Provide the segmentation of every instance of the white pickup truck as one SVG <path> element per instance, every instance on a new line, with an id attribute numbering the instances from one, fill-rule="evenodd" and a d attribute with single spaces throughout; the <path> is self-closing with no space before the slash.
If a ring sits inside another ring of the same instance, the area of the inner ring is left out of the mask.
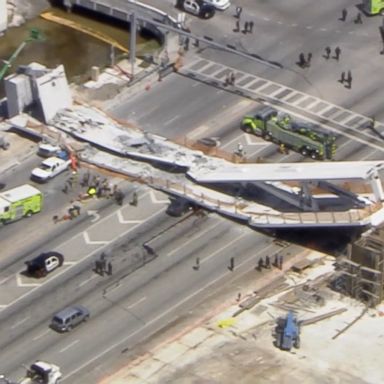
<path id="1" fill-rule="evenodd" d="M 50 157 L 43 161 L 39 167 L 32 170 L 31 179 L 38 182 L 45 182 L 61 173 L 68 169 L 71 163 L 71 160 L 66 160 L 56 157 Z"/>

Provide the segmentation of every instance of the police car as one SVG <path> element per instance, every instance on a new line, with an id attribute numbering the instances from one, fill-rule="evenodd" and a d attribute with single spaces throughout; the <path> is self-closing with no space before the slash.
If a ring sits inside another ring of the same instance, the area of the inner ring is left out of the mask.
<path id="1" fill-rule="evenodd" d="M 62 266 L 64 261 L 63 255 L 57 252 L 49 251 L 51 252 L 45 252 L 36 257 L 32 260 L 26 262 L 27 268 L 27 274 L 31 276 L 39 278 L 40 277 L 45 277 L 49 273 Z"/>
<path id="2" fill-rule="evenodd" d="M 215 13 L 215 7 L 204 0 L 177 0 L 176 6 L 180 9 L 192 14 L 200 17 L 206 19 L 213 17 Z"/>
<path id="3" fill-rule="evenodd" d="M 230 6 L 230 1 L 228 0 L 204 0 L 208 3 L 211 4 L 217 9 L 223 11 L 229 8 Z"/>

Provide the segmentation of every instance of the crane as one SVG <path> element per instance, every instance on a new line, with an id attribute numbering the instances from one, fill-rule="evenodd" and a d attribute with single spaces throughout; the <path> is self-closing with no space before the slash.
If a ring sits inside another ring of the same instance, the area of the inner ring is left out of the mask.
<path id="1" fill-rule="evenodd" d="M 36 28 L 31 28 L 33 29 L 30 29 L 28 37 L 22 42 L 8 60 L 3 60 L 3 65 L 0 69 L 0 80 L 2 80 L 8 70 L 12 65 L 14 61 L 25 47 L 27 44 L 33 41 L 41 41 L 45 40 L 41 32 Z"/>

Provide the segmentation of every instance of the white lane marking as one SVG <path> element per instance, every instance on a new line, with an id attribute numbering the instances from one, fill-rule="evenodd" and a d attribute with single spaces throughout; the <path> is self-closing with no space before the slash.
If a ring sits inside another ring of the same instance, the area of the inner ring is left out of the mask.
<path id="1" fill-rule="evenodd" d="M 11 275 L 7 277 L 0 281 L 0 285 L 4 284 L 6 282 L 14 277 L 14 275 Z"/>
<path id="2" fill-rule="evenodd" d="M 137 224 L 142 222 L 144 220 L 126 220 L 123 215 L 120 209 L 117 212 L 117 214 L 118 220 L 120 224 Z"/>
<path id="3" fill-rule="evenodd" d="M 170 125 L 173 122 L 179 118 L 180 118 L 180 115 L 176 115 L 162 124 L 165 126 L 166 126 Z"/>
<path id="4" fill-rule="evenodd" d="M 169 203 L 169 199 L 158 199 L 155 193 L 155 191 L 151 190 L 149 194 L 151 199 L 152 203 L 157 204 L 162 204 Z"/>
<path id="5" fill-rule="evenodd" d="M 50 329 L 46 329 L 45 331 L 38 335 L 33 338 L 33 341 L 38 340 L 38 339 L 43 337 L 50 332 Z"/>
<path id="6" fill-rule="evenodd" d="M 93 223 L 99 220 L 100 219 L 100 215 L 97 210 L 88 210 L 87 213 L 87 215 L 93 217 L 91 220 L 92 224 Z"/>
<path id="7" fill-rule="evenodd" d="M 61 249 L 59 248 L 61 247 L 65 247 L 66 244 L 72 242 L 74 238 L 75 237 L 71 237 L 59 245 L 58 246 L 55 250 Z M 114 210 L 113 212 L 106 216 L 101 219 L 101 222 L 110 218 L 117 213 Z M 89 226 L 87 230 L 89 231 L 100 224 L 99 222 L 96 222 Z M 142 195 L 142 197 L 146 196 L 149 192 L 149 190 Z M 84 235 L 82 234 L 77 235 L 81 237 Z"/>
<path id="8" fill-rule="evenodd" d="M 124 338 L 120 340 L 116 343 L 110 346 L 74 370 L 68 373 L 63 379 L 65 380 L 72 376 L 81 370 L 85 367 L 120 345 L 124 343 L 132 337 L 141 332 L 145 329 L 150 326 L 155 322 L 159 320 L 166 315 L 195 296 L 220 280 L 225 276 L 234 273 L 226 269 L 222 274 L 215 279 L 209 282 L 172 306 L 157 316 L 150 320 L 144 325 L 140 328 L 133 332 L 129 334 Z M 247 258 L 242 262 L 237 265 L 237 269 L 252 259 L 256 257 L 263 252 L 265 252 L 272 248 L 276 247 L 275 244 L 270 244 L 270 245 L 262 249 L 256 254 L 254 254 Z"/>
<path id="9" fill-rule="evenodd" d="M 270 19 L 266 17 L 264 17 L 262 18 L 266 21 L 270 21 Z"/>
<path id="10" fill-rule="evenodd" d="M 24 283 L 22 282 L 20 272 L 23 272 L 21 271 L 16 274 L 16 278 L 17 286 L 22 287 L 36 287 L 42 285 L 42 283 Z"/>
<path id="11" fill-rule="evenodd" d="M 284 24 L 280 21 L 276 22 L 280 25 Z"/>
<path id="12" fill-rule="evenodd" d="M 325 28 L 320 28 L 319 30 L 323 32 L 327 31 L 327 29 Z"/>
<path id="13" fill-rule="evenodd" d="M 189 244 L 190 242 L 195 241 L 207 233 L 212 229 L 218 225 L 220 225 L 220 223 L 216 223 L 211 226 L 205 229 L 196 236 L 190 238 L 187 241 L 183 242 L 183 244 L 169 252 L 167 256 L 169 257 L 173 255 L 173 254 L 177 252 L 182 248 Z"/>
<path id="14" fill-rule="evenodd" d="M 297 27 L 299 25 L 295 23 L 290 25 L 293 27 Z"/>
<path id="15" fill-rule="evenodd" d="M 10 303 L 3 307 L 7 307 L 13 305 L 31 294 L 39 287 L 35 287 L 19 297 Z M 81 258 L 78 262 L 79 263 L 84 260 L 90 257 L 91 257 L 99 252 L 105 247 L 103 246 L 94 250 L 87 255 L 85 255 L 82 260 Z M 138 226 L 134 226 L 123 232 L 113 240 L 113 241 L 117 240 L 126 235 L 137 227 Z M 160 209 L 160 210 L 156 212 L 147 218 L 146 220 L 150 220 L 151 219 L 157 215 L 164 214 L 164 209 Z M 63 270 L 51 279 L 52 280 L 59 277 L 60 276 L 68 270 L 64 269 Z M 38 286 L 42 284 L 33 284 Z M 112 214 L 108 216 L 109 218 Z M 115 214 L 115 212 L 112 213 Z M 67 240 L 66 243 L 68 242 Z"/>
<path id="16" fill-rule="evenodd" d="M 309 30 L 309 29 L 313 29 L 313 26 L 306 26 L 305 28 Z"/>
<path id="17" fill-rule="evenodd" d="M 257 146 L 264 146 L 269 144 L 269 143 L 258 136 L 250 134 L 245 134 L 245 140 L 248 145 Z M 252 140 L 256 138 L 259 138 L 260 141 L 257 141 L 255 142 Z"/>
<path id="18" fill-rule="evenodd" d="M 60 350 L 59 352 L 63 352 L 67 350 L 72 347 L 80 341 L 78 338 L 77 340 L 75 340 L 71 343 L 65 347 Z"/>
<path id="19" fill-rule="evenodd" d="M 192 85 L 193 88 L 198 86 L 202 83 L 199 82 L 197 82 Z"/>
<path id="20" fill-rule="evenodd" d="M 204 264 L 203 263 L 208 261 L 209 260 L 217 254 L 228 247 L 242 238 L 246 235 L 246 233 L 242 233 L 242 234 L 231 241 L 215 251 L 208 256 L 202 259 L 200 264 Z"/>
<path id="21" fill-rule="evenodd" d="M 104 245 L 110 243 L 110 241 L 104 241 L 94 240 L 96 241 L 91 240 L 87 231 L 84 231 L 83 233 L 83 237 L 86 244 L 91 245 Z"/>
<path id="22" fill-rule="evenodd" d="M 139 300 L 138 300 L 127 307 L 129 309 L 131 309 L 140 303 L 146 300 L 146 296 L 141 297 Z"/>
<path id="23" fill-rule="evenodd" d="M 15 323 L 11 326 L 11 329 L 13 329 L 17 327 L 27 321 L 30 317 L 30 316 L 27 317 Z"/>
<path id="24" fill-rule="evenodd" d="M 94 274 L 96 275 L 94 275 L 87 279 L 81 282 L 78 286 L 78 287 L 82 287 L 83 286 L 92 280 L 98 277 L 98 275 Z"/>

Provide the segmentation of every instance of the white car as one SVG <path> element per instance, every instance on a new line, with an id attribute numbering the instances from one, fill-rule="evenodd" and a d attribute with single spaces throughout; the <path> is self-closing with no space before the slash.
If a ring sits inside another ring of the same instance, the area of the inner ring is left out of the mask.
<path id="1" fill-rule="evenodd" d="M 41 182 L 45 182 L 63 172 L 68 169 L 71 163 L 71 160 L 64 160 L 60 158 L 56 157 L 50 157 L 42 162 L 40 166 L 32 170 L 31 179 L 35 181 Z"/>
<path id="2" fill-rule="evenodd" d="M 205 2 L 206 2 L 213 5 L 216 9 L 221 10 L 225 10 L 229 8 L 231 4 L 229 0 L 205 0 Z"/>

